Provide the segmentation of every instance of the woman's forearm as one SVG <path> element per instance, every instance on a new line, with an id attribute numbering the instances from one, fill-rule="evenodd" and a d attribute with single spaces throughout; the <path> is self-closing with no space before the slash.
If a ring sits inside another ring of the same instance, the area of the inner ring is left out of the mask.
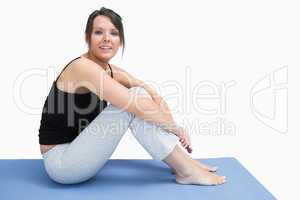
<path id="1" fill-rule="evenodd" d="M 163 111 L 161 108 L 161 106 L 154 102 L 152 99 L 144 97 L 137 97 L 135 101 L 136 109 L 134 110 L 136 110 L 135 114 L 146 121 L 151 122 L 164 129 L 168 131 L 173 133 L 178 136 L 182 132 L 181 127 L 178 126 L 174 120 L 171 114 L 171 113 Z"/>
<path id="2" fill-rule="evenodd" d="M 151 97 L 154 102 L 158 105 L 159 105 L 161 111 L 166 112 L 164 113 L 169 113 L 171 116 L 172 114 L 168 105 L 160 95 L 153 89 L 148 85 L 141 82 L 140 83 L 138 86 L 143 87 Z"/>
<path id="3" fill-rule="evenodd" d="M 144 107 L 144 109 L 140 109 L 137 115 L 139 117 L 144 119 L 144 120 L 152 122 L 168 131 L 172 132 L 176 135 L 180 135 L 181 131 L 182 128 L 178 126 L 174 120 L 171 112 L 167 104 L 159 94 L 153 89 L 142 81 L 137 79 L 132 79 L 134 80 L 131 85 L 131 87 L 137 86 L 140 87 L 144 88 L 147 93 L 151 96 L 151 99 L 148 98 L 143 100 L 140 99 L 140 102 L 136 105 L 139 105 L 140 108 Z"/>

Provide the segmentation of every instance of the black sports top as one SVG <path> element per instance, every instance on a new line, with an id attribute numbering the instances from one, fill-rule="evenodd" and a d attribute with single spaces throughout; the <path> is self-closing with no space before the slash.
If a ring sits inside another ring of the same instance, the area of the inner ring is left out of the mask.
<path id="1" fill-rule="evenodd" d="M 57 144 L 68 143 L 74 140 L 85 127 L 107 106 L 107 102 L 104 100 L 100 100 L 97 95 L 92 92 L 85 93 L 81 94 L 77 93 L 69 93 L 61 90 L 57 88 L 56 83 L 59 77 L 65 68 L 72 62 L 81 57 L 77 57 L 68 63 L 63 69 L 57 78 L 53 83 L 49 93 L 44 103 L 40 122 L 39 135 L 39 144 L 43 144 L 47 145 L 52 144 Z M 110 64 L 109 66 L 112 78 L 113 78 L 113 74 Z"/>

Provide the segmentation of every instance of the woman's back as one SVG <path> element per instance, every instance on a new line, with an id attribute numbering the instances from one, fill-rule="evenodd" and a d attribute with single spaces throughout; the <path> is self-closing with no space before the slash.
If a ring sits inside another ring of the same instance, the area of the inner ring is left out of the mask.
<path id="1" fill-rule="evenodd" d="M 70 142 L 77 137 L 80 132 L 107 106 L 107 102 L 99 99 L 97 95 L 93 93 L 84 87 L 78 87 L 77 83 L 81 81 L 75 78 L 79 76 L 74 75 L 72 68 L 74 63 L 82 57 L 78 57 L 67 64 L 54 82 L 44 104 L 39 133 L 39 140 L 41 153 L 44 153 L 58 144 L 66 143 Z M 110 74 L 112 75 L 112 70 Z"/>

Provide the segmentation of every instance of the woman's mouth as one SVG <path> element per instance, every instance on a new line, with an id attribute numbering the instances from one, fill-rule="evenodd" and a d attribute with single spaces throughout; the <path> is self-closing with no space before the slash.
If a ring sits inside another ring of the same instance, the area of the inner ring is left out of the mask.
<path id="1" fill-rule="evenodd" d="M 111 51 L 112 49 L 112 47 L 111 46 L 107 46 L 104 45 L 99 47 L 102 51 Z"/>

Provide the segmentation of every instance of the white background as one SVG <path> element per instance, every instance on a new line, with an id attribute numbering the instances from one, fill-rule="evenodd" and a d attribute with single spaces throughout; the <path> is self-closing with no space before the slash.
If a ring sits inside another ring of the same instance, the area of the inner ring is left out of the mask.
<path id="1" fill-rule="evenodd" d="M 38 133 L 41 109 L 52 82 L 56 76 L 67 62 L 85 52 L 84 33 L 85 24 L 89 14 L 102 6 L 113 9 L 122 16 L 125 28 L 126 49 L 123 58 L 118 54 L 111 62 L 121 67 L 141 79 L 156 83 L 160 92 L 166 99 L 173 111 L 175 119 L 181 124 L 185 119 L 192 123 L 194 119 L 206 125 L 206 130 L 213 130 L 219 118 L 235 128 L 233 134 L 197 134 L 196 130 L 191 133 L 194 150 L 192 158 L 202 158 L 231 156 L 236 158 L 273 194 L 279 199 L 300 199 L 295 189 L 299 182 L 299 157 L 297 151 L 299 128 L 297 127 L 299 107 L 299 93 L 296 89 L 299 84 L 298 74 L 300 49 L 299 6 L 295 1 L 159 1 L 37 1 L 12 1 L 2 1 L 0 7 L 1 36 L 0 40 L 1 60 L 1 120 L 0 159 L 24 159 L 41 158 L 38 141 Z M 128 131 L 111 158 L 151 158 Z M 197 95 L 191 91 L 200 86 L 199 93 L 212 97 L 212 92 L 218 91 L 219 98 L 202 100 L 198 106 L 204 109 L 214 109 L 215 113 L 209 115 L 195 110 L 195 105 L 191 100 Z M 185 94 L 177 93 L 183 98 L 179 102 L 169 96 L 175 90 L 165 84 L 176 82 L 184 88 Z M 256 97 L 250 90 L 258 85 L 263 88 Z M 232 81 L 234 85 L 222 91 L 222 84 Z M 274 74 L 275 78 L 270 88 L 267 86 Z M 204 83 L 210 83 L 209 87 L 202 87 Z M 266 119 L 273 114 L 275 118 Z"/>

